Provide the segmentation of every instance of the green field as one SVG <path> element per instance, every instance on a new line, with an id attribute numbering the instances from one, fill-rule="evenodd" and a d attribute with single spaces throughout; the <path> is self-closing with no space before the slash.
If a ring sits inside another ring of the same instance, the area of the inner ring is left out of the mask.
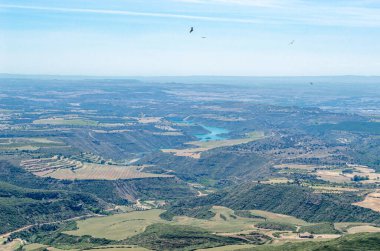
<path id="1" fill-rule="evenodd" d="M 223 207 L 214 207 L 210 210 L 215 213 L 214 217 L 208 220 L 202 219 L 198 219 L 185 216 L 177 216 L 173 218 L 174 224 L 189 225 L 198 227 L 217 233 L 227 233 L 244 231 L 248 230 L 252 230 L 255 223 L 263 221 L 261 219 L 247 218 L 239 217 L 235 215 L 233 210 Z"/>
<path id="2" fill-rule="evenodd" d="M 101 238 L 106 238 L 112 240 L 122 240 L 145 231 L 146 227 L 152 224 L 157 223 L 161 223 L 166 222 L 158 216 L 165 211 L 161 210 L 150 210 L 146 211 L 136 211 L 128 213 L 112 215 L 112 216 L 93 218 L 77 222 L 78 230 L 71 231 L 65 232 L 68 234 L 80 236 L 85 235 L 90 235 L 94 237 Z"/>
<path id="3" fill-rule="evenodd" d="M 216 215 L 210 219 L 198 219 L 185 216 L 175 216 L 172 221 L 167 221 L 160 218 L 160 214 L 165 211 L 157 209 L 144 211 L 137 211 L 109 216 L 104 217 L 92 218 L 85 220 L 77 221 L 78 230 L 65 232 L 65 233 L 79 236 L 86 235 L 90 235 L 97 238 L 104 238 L 114 240 L 122 240 L 141 233 L 150 225 L 156 223 L 162 223 L 174 225 L 184 225 L 198 227 L 216 233 L 233 233 L 252 230 L 256 229 L 255 224 L 264 222 L 263 218 L 248 218 L 236 216 L 233 210 L 223 207 L 215 206 L 210 210 Z M 299 219 L 289 216 L 254 210 L 253 214 L 265 217 L 268 221 L 275 222 L 279 224 L 289 224 L 305 226 L 309 224 Z"/>
<path id="4" fill-rule="evenodd" d="M 268 221 L 282 223 L 286 224 L 286 223 L 303 226 L 305 225 L 309 225 L 310 223 L 307 222 L 298 218 L 286 215 L 274 213 L 266 211 L 258 210 L 250 210 L 251 214 L 254 215 L 260 216 L 266 218 Z"/>
<path id="5" fill-rule="evenodd" d="M 4 138 L 0 139 L 0 151 L 35 151 L 41 149 L 39 148 L 57 146 L 57 147 L 65 145 L 61 142 L 49 139 L 50 138 L 36 137 L 18 137 L 16 138 Z"/>
<path id="6" fill-rule="evenodd" d="M 174 217 L 173 221 L 167 221 L 160 218 L 159 215 L 165 211 L 156 209 L 144 211 L 137 211 L 109 216 L 89 219 L 77 222 L 78 230 L 66 232 L 68 234 L 81 236 L 84 235 L 90 235 L 99 238 L 105 238 L 113 240 L 121 240 L 138 234 L 144 232 L 147 226 L 156 223 L 163 223 L 175 225 L 185 225 L 197 227 L 208 230 L 212 232 L 217 232 L 221 233 L 230 232 L 237 232 L 254 229 L 253 228 L 254 223 L 260 222 L 261 220 L 238 217 L 234 215 L 233 210 L 221 207 L 215 207 L 211 210 L 217 214 L 209 220 L 196 219 L 184 216 Z"/>

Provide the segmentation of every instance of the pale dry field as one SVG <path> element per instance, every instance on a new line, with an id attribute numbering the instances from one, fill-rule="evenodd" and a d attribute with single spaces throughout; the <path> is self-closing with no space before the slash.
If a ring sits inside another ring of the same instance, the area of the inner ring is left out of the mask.
<path id="1" fill-rule="evenodd" d="M 137 118 L 133 118 L 136 119 L 139 123 L 146 124 L 153 123 L 157 123 L 161 121 L 164 118 L 160 117 L 141 117 Z"/>
<path id="2" fill-rule="evenodd" d="M 291 181 L 293 181 L 286 178 L 273 178 L 275 179 L 270 179 L 267 181 L 263 181 L 260 183 L 267 184 L 285 184 Z"/>
<path id="3" fill-rule="evenodd" d="M 180 157 L 190 157 L 195 159 L 199 159 L 201 157 L 201 153 L 204 151 L 210 150 L 206 148 L 190 148 L 188 149 L 162 149 L 161 151 L 165 153 L 170 153 Z"/>
<path id="4" fill-rule="evenodd" d="M 2 244 L 0 244 L 0 251 L 9 251 L 18 250 L 24 243 L 24 241 L 20 239 L 15 239 L 11 241 L 4 245 Z"/>
<path id="5" fill-rule="evenodd" d="M 312 171 L 316 169 L 317 168 L 324 168 L 321 166 L 310 165 L 302 164 L 298 164 L 290 163 L 288 164 L 281 164 L 272 166 L 275 168 L 282 169 L 284 168 L 295 169 L 309 170 Z"/>
<path id="6" fill-rule="evenodd" d="M 316 190 L 327 191 L 327 192 L 329 191 L 346 192 L 356 192 L 360 190 L 356 188 L 344 187 L 327 186 L 309 186 L 312 188 Z"/>
<path id="7" fill-rule="evenodd" d="M 347 231 L 349 234 L 362 233 L 369 233 L 380 232 L 380 228 L 368 225 L 366 226 L 356 226 L 348 229 Z"/>
<path id="8" fill-rule="evenodd" d="M 351 181 L 351 178 L 346 176 L 342 174 L 341 170 L 318 170 L 316 173 L 318 177 L 322 179 L 327 181 L 340 183 L 349 182 Z"/>
<path id="9" fill-rule="evenodd" d="M 375 192 L 367 195 L 363 201 L 354 203 L 352 204 L 362 207 L 371 209 L 374 211 L 380 212 L 380 192 Z"/>
<path id="10" fill-rule="evenodd" d="M 34 243 L 32 244 L 30 244 L 23 246 L 23 251 L 28 251 L 41 250 L 43 248 L 47 248 L 47 246 L 42 244 Z"/>
<path id="11" fill-rule="evenodd" d="M 284 240 L 296 240 L 311 241 L 321 239 L 325 239 L 323 240 L 330 239 L 335 239 L 341 237 L 341 235 L 337 234 L 316 234 L 312 235 L 315 237 L 312 239 L 302 238 L 301 239 L 297 233 L 289 233 L 285 235 L 281 235 L 281 239 Z"/>
<path id="12" fill-rule="evenodd" d="M 70 118 L 58 118 L 52 117 L 54 118 L 40 119 L 33 121 L 33 124 L 46 125 L 61 125 L 80 126 L 97 126 L 98 124 L 98 122 L 90 120 L 82 119 L 78 117 Z"/>
<path id="13" fill-rule="evenodd" d="M 365 166 L 360 166 L 350 165 L 350 167 L 352 167 L 356 170 L 352 173 L 342 173 L 342 169 L 330 170 L 317 170 L 316 174 L 320 178 L 327 181 L 342 183 L 345 182 L 350 182 L 352 178 L 354 178 L 355 175 L 363 177 L 367 177 L 370 179 L 368 180 L 359 181 L 362 183 L 380 183 L 380 174 L 375 172 L 375 170 L 367 167 Z"/>
<path id="14" fill-rule="evenodd" d="M 109 165 L 89 164 L 85 163 L 83 167 L 76 170 L 64 169 L 59 169 L 51 173 L 43 175 L 45 177 L 49 177 L 58 179 L 73 180 L 77 179 L 82 180 L 107 180 L 130 179 L 142 178 L 163 177 L 172 177 L 172 175 L 167 175 L 155 174 L 140 172 L 141 166 L 119 166 Z"/>

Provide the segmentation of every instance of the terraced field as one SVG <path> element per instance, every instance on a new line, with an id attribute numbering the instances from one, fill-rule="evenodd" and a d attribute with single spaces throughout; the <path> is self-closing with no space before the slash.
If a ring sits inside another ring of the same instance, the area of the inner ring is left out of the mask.
<path id="1" fill-rule="evenodd" d="M 72 171 L 83 167 L 83 164 L 81 162 L 67 158 L 56 156 L 55 156 L 51 158 L 45 158 L 25 160 L 21 161 L 20 165 L 26 169 L 28 171 L 38 176 L 47 176 L 52 173 L 56 172 L 57 170 L 64 169 L 68 169 Z"/>
<path id="2" fill-rule="evenodd" d="M 26 170 L 38 176 L 66 180 L 107 180 L 130 179 L 142 178 L 163 177 L 173 177 L 170 175 L 163 175 L 143 172 L 143 169 L 149 166 L 124 166 L 108 165 L 89 163 L 85 163 L 71 159 L 57 156 L 52 158 L 24 160 L 20 163 Z"/>

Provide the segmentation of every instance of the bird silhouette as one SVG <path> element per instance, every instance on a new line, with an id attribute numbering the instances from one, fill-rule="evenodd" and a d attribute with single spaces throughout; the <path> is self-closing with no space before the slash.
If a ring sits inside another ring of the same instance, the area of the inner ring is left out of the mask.
<path id="1" fill-rule="evenodd" d="M 206 39 L 208 37 L 201 37 L 202 39 Z"/>
<path id="2" fill-rule="evenodd" d="M 192 28 L 191 26 L 189 33 L 192 33 L 194 30 L 193 26 Z"/>
<path id="3" fill-rule="evenodd" d="M 289 44 L 289 45 L 293 45 L 295 41 L 296 40 L 292 40 Z"/>

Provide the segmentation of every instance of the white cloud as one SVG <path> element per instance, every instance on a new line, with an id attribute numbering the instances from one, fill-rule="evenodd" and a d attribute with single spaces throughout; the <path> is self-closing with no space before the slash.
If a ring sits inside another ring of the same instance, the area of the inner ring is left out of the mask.
<path id="1" fill-rule="evenodd" d="M 0 8 L 21 9 L 57 12 L 88 13 L 93 14 L 134 16 L 181 19 L 197 20 L 215 22 L 258 24 L 271 24 L 280 25 L 285 23 L 308 25 L 333 26 L 360 27 L 380 27 L 380 8 L 371 8 L 364 4 L 360 5 L 351 3 L 344 6 L 340 4 L 329 4 L 318 2 L 311 2 L 296 0 L 284 0 L 282 1 L 276 0 L 179 0 L 171 0 L 173 1 L 197 3 L 201 4 L 210 3 L 223 3 L 266 7 L 264 8 L 255 8 L 243 10 L 247 18 L 214 16 L 170 13 L 120 10 L 73 8 L 50 7 L 21 5 L 0 5 Z"/>
<path id="2" fill-rule="evenodd" d="M 190 15 L 178 14 L 166 13 L 142 12 L 119 10 L 115 10 L 93 9 L 64 8 L 46 7 L 40 7 L 20 5 L 0 5 L 0 8 L 19 9 L 36 10 L 45 11 L 66 12 L 81 13 L 114 15 L 137 16 L 169 18 L 185 19 L 200 20 L 206 21 L 225 22 L 248 23 L 258 23 L 261 21 L 258 19 L 250 19 L 230 18 L 216 17 L 204 16 Z"/>

